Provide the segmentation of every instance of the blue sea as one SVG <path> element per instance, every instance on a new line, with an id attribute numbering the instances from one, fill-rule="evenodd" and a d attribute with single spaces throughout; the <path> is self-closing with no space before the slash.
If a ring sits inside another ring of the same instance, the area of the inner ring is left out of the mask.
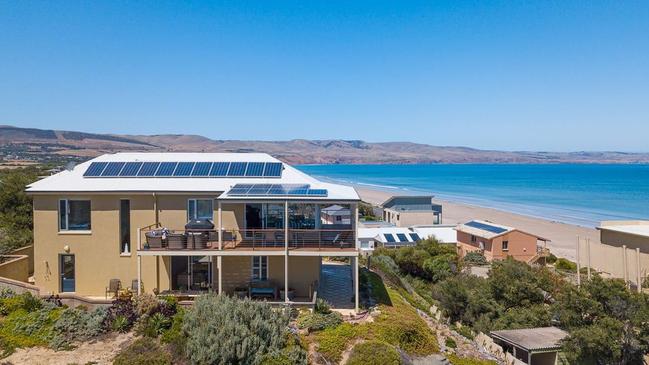
<path id="1" fill-rule="evenodd" d="M 591 227 L 595 227 L 603 220 L 630 219 L 649 219 L 649 165 L 530 164 L 426 164 L 422 165 L 303 165 L 297 167 L 308 174 L 324 179 L 403 193 L 430 193 L 441 199 L 499 209 L 551 220 Z"/>

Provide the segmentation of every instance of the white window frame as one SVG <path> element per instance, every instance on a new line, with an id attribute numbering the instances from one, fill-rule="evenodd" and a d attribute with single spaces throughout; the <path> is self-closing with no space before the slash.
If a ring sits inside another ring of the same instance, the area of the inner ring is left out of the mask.
<path id="1" fill-rule="evenodd" d="M 211 209 L 210 208 L 211 215 L 210 220 L 213 221 L 214 219 L 214 199 L 208 198 L 191 198 L 187 200 L 187 221 L 191 221 L 193 219 L 198 219 L 197 209 L 198 207 L 198 201 L 210 201 Z M 193 205 L 193 209 L 194 215 L 195 217 L 190 216 L 190 205 Z"/>
<path id="2" fill-rule="evenodd" d="M 92 203 L 90 199 L 69 199 L 59 199 L 58 202 L 57 213 L 58 211 L 58 232 L 65 233 L 86 233 L 91 232 L 92 226 Z M 70 211 L 69 202 L 72 201 L 88 201 L 90 206 L 89 211 L 89 221 L 90 229 L 78 230 L 69 230 L 69 219 Z M 65 202 L 65 228 L 62 228 L 61 211 L 61 202 Z"/>
<path id="3" fill-rule="evenodd" d="M 268 280 L 269 264 L 268 256 L 251 256 L 251 281 L 263 281 Z M 264 274 L 262 277 L 262 260 L 266 260 L 266 269 Z M 259 272 L 258 278 L 255 278 L 255 272 Z"/>
<path id="4" fill-rule="evenodd" d="M 509 251 L 508 246 L 508 242 L 509 244 L 508 240 L 503 240 L 502 243 L 502 251 Z"/>

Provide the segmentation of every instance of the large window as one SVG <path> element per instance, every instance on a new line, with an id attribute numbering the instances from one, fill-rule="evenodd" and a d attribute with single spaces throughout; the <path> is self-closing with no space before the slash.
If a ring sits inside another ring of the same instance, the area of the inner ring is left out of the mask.
<path id="1" fill-rule="evenodd" d="M 312 229 L 316 228 L 316 223 L 319 219 L 317 217 L 318 212 L 315 204 L 289 204 L 289 224 L 290 228 L 297 229 Z"/>
<path id="2" fill-rule="evenodd" d="M 91 204 L 89 200 L 70 200 L 64 199 L 59 201 L 59 229 L 62 231 L 89 231 L 91 228 Z"/>
<path id="3" fill-rule="evenodd" d="M 280 229 L 284 228 L 284 206 L 280 204 L 246 204 L 245 212 L 246 224 L 246 229 Z"/>
<path id="4" fill-rule="evenodd" d="M 204 220 L 206 219 L 213 220 L 213 199 L 188 199 L 188 206 L 187 210 L 188 214 L 188 220 L 197 219 Z"/>
<path id="5" fill-rule="evenodd" d="M 268 256 L 252 256 L 252 281 L 261 281 L 268 280 Z"/>

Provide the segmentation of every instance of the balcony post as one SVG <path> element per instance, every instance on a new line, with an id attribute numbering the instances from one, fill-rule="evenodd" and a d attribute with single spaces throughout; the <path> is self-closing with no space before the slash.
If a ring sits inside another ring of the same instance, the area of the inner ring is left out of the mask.
<path id="1" fill-rule="evenodd" d="M 359 210 L 358 203 L 354 203 L 353 206 L 353 215 L 354 213 L 353 225 L 354 241 L 356 250 L 360 249 L 359 245 L 358 236 L 359 214 Z"/>
<path id="2" fill-rule="evenodd" d="M 284 219 L 285 241 L 285 252 L 284 256 L 285 260 L 284 275 L 284 294 L 285 298 L 284 299 L 285 303 L 289 303 L 288 292 L 288 240 L 289 236 L 288 227 L 288 201 L 285 201 L 284 208 Z"/>
<path id="3" fill-rule="evenodd" d="M 354 257 L 352 261 L 353 261 L 354 269 L 353 267 L 354 273 L 354 289 L 355 309 L 355 313 L 359 313 L 359 274 L 358 259 L 358 255 Z"/>
<path id="4" fill-rule="evenodd" d="M 217 256 L 217 263 L 218 275 L 217 273 L 218 279 L 218 294 L 222 294 L 222 256 L 218 255 L 220 256 Z"/>
<path id="5" fill-rule="evenodd" d="M 218 238 L 218 249 L 222 251 L 222 229 L 223 231 L 222 224 L 222 205 L 221 201 L 218 201 L 217 206 L 218 206 L 217 217 Z"/>
<path id="6" fill-rule="evenodd" d="M 141 273 L 141 259 L 142 259 L 141 255 L 137 255 L 137 294 L 140 295 L 142 294 L 142 287 L 141 282 L 142 284 Z"/>

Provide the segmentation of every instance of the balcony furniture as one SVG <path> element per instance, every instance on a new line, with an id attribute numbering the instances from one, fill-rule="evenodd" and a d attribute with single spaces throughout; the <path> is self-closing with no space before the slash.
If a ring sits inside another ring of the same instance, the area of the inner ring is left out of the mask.
<path id="1" fill-rule="evenodd" d="M 209 238 L 209 232 L 214 230 L 214 225 L 212 221 L 208 219 L 191 219 L 185 226 L 185 230 L 187 234 L 187 249 L 205 249 L 207 246 L 207 242 Z"/>
<path id="2" fill-rule="evenodd" d="M 207 248 L 208 236 L 207 232 L 187 232 L 187 249 L 203 249 Z"/>
<path id="3" fill-rule="evenodd" d="M 169 233 L 167 236 L 167 245 L 169 249 L 183 249 L 186 247 L 187 243 L 187 237 L 185 234 L 175 233 Z"/>
<path id="4" fill-rule="evenodd" d="M 249 287 L 249 297 L 254 298 L 259 297 L 264 298 L 277 299 L 277 288 L 272 281 L 268 280 L 264 281 L 254 281 L 250 282 Z"/>
<path id="5" fill-rule="evenodd" d="M 107 300 L 109 292 L 111 295 L 112 293 L 112 297 L 117 297 L 118 293 L 121 288 L 121 283 L 120 279 L 110 279 L 108 287 L 106 287 L 105 295 Z"/>
<path id="6" fill-rule="evenodd" d="M 151 230 L 153 231 L 146 232 L 145 237 L 146 237 L 146 241 L 149 247 L 149 248 L 158 249 L 163 247 L 163 243 L 165 239 L 165 234 L 167 233 L 163 230 Z"/>

